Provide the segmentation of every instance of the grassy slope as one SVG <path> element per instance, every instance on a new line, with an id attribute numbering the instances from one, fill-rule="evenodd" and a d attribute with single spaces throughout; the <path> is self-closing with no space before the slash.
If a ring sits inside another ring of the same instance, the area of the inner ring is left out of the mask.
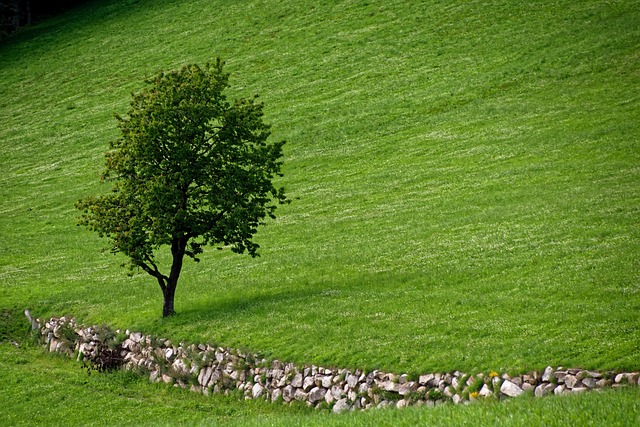
<path id="1" fill-rule="evenodd" d="M 0 344 L 0 424 L 13 426 L 54 425 L 64 426 L 91 425 L 221 425 L 282 426 L 357 426 L 440 425 L 470 426 L 485 425 L 524 426 L 540 425 L 549 426 L 584 425 L 628 426 L 640 423 L 640 390 L 636 388 L 558 397 L 554 396 L 539 400 L 526 397 L 504 403 L 485 402 L 467 406 L 447 405 L 425 410 L 377 410 L 369 412 L 337 415 L 300 406 L 275 405 L 257 401 L 241 401 L 235 396 L 205 396 L 162 385 L 152 384 L 130 373 L 95 374 L 89 375 L 77 364 L 66 358 L 43 354 L 40 349 L 27 346 L 18 349 L 8 344 Z"/>
<path id="2" fill-rule="evenodd" d="M 637 368 L 640 306 L 638 263 L 640 189 L 638 183 L 640 8 L 635 0 L 605 4 L 573 1 L 526 5 L 516 2 L 356 2 L 255 1 L 245 2 L 97 2 L 22 32 L 0 47 L 0 198 L 0 275 L 3 306 L 31 307 L 38 315 L 72 313 L 87 322 L 104 322 L 181 338 L 246 347 L 288 360 L 399 371 L 525 369 L 561 364 L 598 368 Z M 125 110 L 129 92 L 154 71 L 212 59 L 220 54 L 234 73 L 232 95 L 261 93 L 276 138 L 288 139 L 284 184 L 295 202 L 257 236 L 264 249 L 259 259 L 212 251 L 184 270 L 177 296 L 178 317 L 160 322 L 160 291 L 143 273 L 129 278 L 118 267 L 122 259 L 98 252 L 102 244 L 97 237 L 75 227 L 74 200 L 101 189 L 96 180 L 107 141 L 116 135 L 112 112 Z"/>

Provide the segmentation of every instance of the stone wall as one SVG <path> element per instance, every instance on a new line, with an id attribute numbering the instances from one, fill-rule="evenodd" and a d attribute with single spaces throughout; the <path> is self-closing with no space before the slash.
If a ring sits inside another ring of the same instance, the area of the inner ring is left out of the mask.
<path id="1" fill-rule="evenodd" d="M 49 350 L 76 356 L 79 360 L 92 361 L 100 369 L 121 366 L 149 377 L 151 382 L 161 382 L 203 393 L 240 393 L 247 399 L 263 399 L 276 402 L 302 401 L 314 407 L 330 408 L 335 412 L 393 406 L 400 408 L 412 405 L 435 405 L 447 402 L 462 403 L 482 399 L 501 399 L 518 396 L 528 392 L 538 397 L 553 394 L 577 393 L 609 387 L 620 387 L 626 384 L 640 384 L 639 372 L 628 373 L 609 371 L 605 372 L 547 367 L 544 371 L 536 371 L 514 377 L 498 372 L 468 374 L 458 371 L 446 373 L 429 373 L 413 377 L 375 370 L 370 372 L 314 366 L 300 366 L 275 360 L 268 361 L 255 354 L 238 350 L 201 344 L 183 345 L 129 331 L 112 331 L 105 327 L 82 327 L 73 320 L 60 317 L 42 322 L 38 319 L 31 322 L 41 335 Z"/>

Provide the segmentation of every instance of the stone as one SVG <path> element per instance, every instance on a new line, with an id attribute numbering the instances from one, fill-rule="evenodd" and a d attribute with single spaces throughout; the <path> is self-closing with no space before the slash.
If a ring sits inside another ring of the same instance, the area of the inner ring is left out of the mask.
<path id="1" fill-rule="evenodd" d="M 454 404 L 458 404 L 462 401 L 462 397 L 460 395 L 456 394 L 452 397 L 452 400 Z"/>
<path id="2" fill-rule="evenodd" d="M 584 387 L 575 387 L 571 389 L 572 394 L 573 393 L 579 393 L 583 392 L 588 391 L 588 388 Z"/>
<path id="3" fill-rule="evenodd" d="M 301 373 L 297 373 L 293 378 L 291 381 L 291 385 L 296 388 L 299 388 L 303 386 L 303 376 Z"/>
<path id="4" fill-rule="evenodd" d="M 142 334 L 138 332 L 134 332 L 136 333 L 131 333 L 129 336 L 132 341 L 136 343 L 139 343 L 142 339 Z"/>
<path id="5" fill-rule="evenodd" d="M 396 408 L 400 409 L 405 408 L 408 406 L 408 401 L 404 399 L 400 399 L 402 400 L 397 401 L 396 406 Z"/>
<path id="6" fill-rule="evenodd" d="M 324 397 L 325 402 L 330 405 L 336 400 L 334 397 L 333 392 L 332 394 L 331 390 L 327 390 Z"/>
<path id="7" fill-rule="evenodd" d="M 292 401 L 294 399 L 295 391 L 296 389 L 291 385 L 287 385 L 289 386 L 285 386 L 282 390 L 282 396 L 284 401 L 288 403 Z"/>
<path id="8" fill-rule="evenodd" d="M 318 384 L 324 388 L 328 388 L 331 387 L 332 381 L 332 377 L 327 375 L 328 376 L 325 376 L 321 377 L 320 384 Z"/>
<path id="9" fill-rule="evenodd" d="M 406 382 L 408 383 L 401 384 L 398 390 L 398 394 L 402 396 L 404 396 L 411 393 L 411 392 L 415 391 L 416 387 L 416 383 L 414 382 Z"/>
<path id="10" fill-rule="evenodd" d="M 349 387 L 350 388 L 355 388 L 358 382 L 359 378 L 359 377 L 355 375 L 349 374 L 346 378 L 347 384 Z"/>
<path id="11" fill-rule="evenodd" d="M 398 392 L 400 388 L 399 384 L 389 380 L 382 382 L 379 386 L 381 390 L 393 392 Z"/>
<path id="12" fill-rule="evenodd" d="M 522 394 L 523 390 L 515 384 L 509 380 L 505 380 L 502 384 L 500 388 L 501 393 L 506 395 L 510 397 L 516 397 Z"/>
<path id="13" fill-rule="evenodd" d="M 296 389 L 295 393 L 294 394 L 294 399 L 300 401 L 306 401 L 308 397 L 308 393 L 305 392 L 301 389 Z"/>
<path id="14" fill-rule="evenodd" d="M 271 393 L 271 401 L 274 402 L 281 398 L 282 396 L 282 390 L 279 388 L 275 388 Z"/>
<path id="15" fill-rule="evenodd" d="M 581 382 L 576 376 L 569 374 L 567 375 L 566 375 L 564 379 L 564 383 L 567 388 L 572 389 L 575 387 L 579 387 L 582 383 Z"/>
<path id="16" fill-rule="evenodd" d="M 626 379 L 626 375 L 624 373 L 620 373 L 615 376 L 614 381 L 616 384 L 620 384 L 621 383 Z"/>
<path id="17" fill-rule="evenodd" d="M 521 386 L 521 387 L 525 392 L 531 390 L 535 389 L 535 386 L 527 382 L 524 382 Z"/>
<path id="18" fill-rule="evenodd" d="M 555 395 L 563 394 L 565 390 L 565 386 L 562 384 L 563 385 L 558 385 L 553 391 Z"/>
<path id="19" fill-rule="evenodd" d="M 307 392 L 311 390 L 315 385 L 315 382 L 313 377 L 309 376 L 304 378 L 302 387 L 305 392 Z"/>
<path id="20" fill-rule="evenodd" d="M 451 385 L 456 389 L 460 388 L 459 387 L 459 379 L 457 377 L 453 377 L 451 380 Z"/>
<path id="21" fill-rule="evenodd" d="M 482 388 L 481 388 L 479 392 L 479 396 L 488 397 L 492 395 L 493 395 L 493 393 L 487 384 L 484 384 Z"/>
<path id="22" fill-rule="evenodd" d="M 348 403 L 347 399 L 339 399 L 334 405 L 332 409 L 333 412 L 338 413 L 349 410 L 352 406 Z"/>
<path id="23" fill-rule="evenodd" d="M 586 377 L 581 380 L 582 384 L 586 387 L 590 389 L 592 389 L 596 387 L 597 380 L 594 378 L 590 377 Z"/>
<path id="24" fill-rule="evenodd" d="M 342 389 L 339 385 L 333 385 L 330 391 L 336 401 L 342 398 L 344 394 L 344 393 Z"/>
<path id="25" fill-rule="evenodd" d="M 313 387 L 310 391 L 308 395 L 308 400 L 314 404 L 324 399 L 326 394 L 326 389 L 318 387 Z"/>
<path id="26" fill-rule="evenodd" d="M 537 387 L 535 388 L 534 395 L 537 397 L 542 397 L 553 392 L 556 387 L 556 385 L 551 383 L 542 383 Z"/>
<path id="27" fill-rule="evenodd" d="M 428 385 L 428 382 L 433 379 L 435 378 L 434 374 L 428 374 L 426 375 L 420 375 L 418 381 L 420 385 Z"/>
<path id="28" fill-rule="evenodd" d="M 370 388 L 370 386 L 366 383 L 361 383 L 358 389 L 358 393 L 361 394 L 366 394 L 369 392 Z"/>
<path id="29" fill-rule="evenodd" d="M 454 391 L 451 386 L 446 386 L 443 392 L 446 397 L 451 398 L 453 397 L 454 393 Z"/>
<path id="30" fill-rule="evenodd" d="M 263 386 L 259 383 L 255 383 L 251 390 L 253 400 L 254 399 L 260 398 L 263 394 L 264 390 Z"/>
<path id="31" fill-rule="evenodd" d="M 594 371 L 587 371 L 588 377 L 596 379 L 600 379 L 602 378 L 602 374 L 600 372 Z"/>
<path id="32" fill-rule="evenodd" d="M 607 379 L 601 379 L 596 382 L 596 387 L 601 388 L 607 387 L 611 385 L 612 383 L 612 381 Z"/>

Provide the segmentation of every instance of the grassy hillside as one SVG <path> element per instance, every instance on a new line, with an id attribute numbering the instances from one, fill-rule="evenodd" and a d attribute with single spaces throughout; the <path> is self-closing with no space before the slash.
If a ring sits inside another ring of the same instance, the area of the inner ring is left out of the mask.
<path id="1" fill-rule="evenodd" d="M 640 186 L 640 2 L 474 2 L 338 1 L 146 2 L 97 1 L 18 33 L 0 45 L 0 282 L 2 307 L 30 307 L 36 315 L 72 314 L 87 322 L 134 328 L 181 339 L 247 347 L 271 357 L 299 362 L 414 372 L 441 370 L 533 369 L 555 364 L 605 369 L 636 369 L 640 348 L 639 242 Z M 177 293 L 175 319 L 160 320 L 161 293 L 147 274 L 125 275 L 121 258 L 99 251 L 105 245 L 97 236 L 75 226 L 74 201 L 85 195 L 105 190 L 97 183 L 107 142 L 117 136 L 113 112 L 125 112 L 130 92 L 141 88 L 143 79 L 160 70 L 214 59 L 223 56 L 233 74 L 231 96 L 261 95 L 275 139 L 287 139 L 283 184 L 295 202 L 280 209 L 278 219 L 259 231 L 260 259 L 212 250 L 205 253 L 200 264 L 186 264 Z"/>
<path id="2" fill-rule="evenodd" d="M 446 405 L 425 409 L 412 408 L 403 410 L 384 409 L 360 413 L 333 414 L 298 405 L 294 406 L 276 405 L 258 401 L 242 401 L 236 396 L 202 395 L 158 384 L 151 384 L 131 373 L 121 372 L 89 375 L 74 362 L 68 359 L 42 353 L 40 349 L 24 346 L 19 349 L 7 344 L 0 344 L 0 421 L 2 425 L 19 426 L 49 425 L 68 426 L 110 425 L 127 426 L 167 425 L 297 426 L 385 426 L 444 425 L 467 426 L 487 425 L 502 426 L 543 426 L 590 425 L 625 426 L 636 425 L 640 422 L 640 389 L 632 388 L 569 396 L 553 396 L 543 399 L 535 399 L 529 396 L 507 402 L 486 402 L 465 406 Z"/>

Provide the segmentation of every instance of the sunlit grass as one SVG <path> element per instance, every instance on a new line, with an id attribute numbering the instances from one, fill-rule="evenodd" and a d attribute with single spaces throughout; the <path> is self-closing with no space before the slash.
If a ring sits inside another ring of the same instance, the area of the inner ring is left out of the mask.
<path id="1" fill-rule="evenodd" d="M 252 1 L 239 3 L 156 1 L 153 5 L 101 0 L 17 34 L 0 45 L 0 199 L 0 286 L 3 306 L 30 307 L 36 315 L 73 314 L 83 322 L 104 323 L 185 339 L 251 348 L 272 357 L 299 362 L 417 372 L 437 370 L 538 369 L 550 364 L 602 369 L 635 368 L 640 354 L 639 235 L 640 45 L 640 8 L 636 1 L 531 3 L 513 2 L 321 2 Z M 156 283 L 144 273 L 128 277 L 121 258 L 100 251 L 105 242 L 76 226 L 75 200 L 104 189 L 97 182 L 107 141 L 117 136 L 113 112 L 124 112 L 131 93 L 154 71 L 213 60 L 219 55 L 228 60 L 233 96 L 260 94 L 275 138 L 287 140 L 283 183 L 294 202 L 278 211 L 279 217 L 258 233 L 262 256 L 256 259 L 210 250 L 199 264 L 187 264 L 177 289 L 176 318 L 160 320 L 161 295 Z"/>

